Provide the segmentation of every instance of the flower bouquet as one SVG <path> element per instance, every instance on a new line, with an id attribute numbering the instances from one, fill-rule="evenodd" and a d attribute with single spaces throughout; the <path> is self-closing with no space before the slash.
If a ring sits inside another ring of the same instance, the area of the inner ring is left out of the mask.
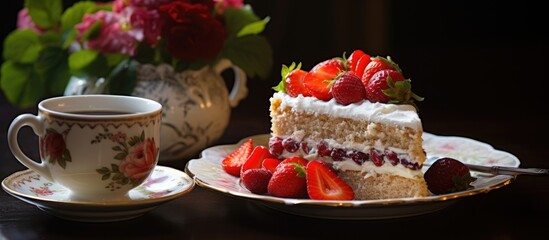
<path id="1" fill-rule="evenodd" d="M 1 69 L 0 86 L 9 102 L 20 107 L 31 107 L 44 98 L 57 95 L 62 95 L 71 77 L 75 76 L 88 79 L 104 78 L 106 82 L 105 93 L 130 95 L 136 83 L 136 64 L 141 63 L 157 64 L 164 63 L 170 64 L 175 70 L 198 69 L 209 64 L 213 64 L 222 59 L 228 59 L 251 77 L 266 78 L 271 70 L 272 64 L 272 50 L 266 38 L 260 35 L 269 21 L 269 16 L 261 19 L 254 13 L 250 5 L 244 4 L 242 0 L 116 0 L 109 2 L 79 1 L 63 11 L 62 0 L 25 0 L 25 6 L 18 14 L 17 29 L 9 34 L 4 41 L 3 63 Z"/>

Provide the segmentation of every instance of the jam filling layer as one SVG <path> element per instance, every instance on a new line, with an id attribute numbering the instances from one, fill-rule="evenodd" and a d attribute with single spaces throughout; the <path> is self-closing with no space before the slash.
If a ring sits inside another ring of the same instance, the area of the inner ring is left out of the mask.
<path id="1" fill-rule="evenodd" d="M 370 148 L 368 152 L 364 152 L 356 150 L 331 147 L 329 145 L 326 141 L 321 141 L 316 144 L 316 146 L 308 146 L 307 142 L 303 141 L 297 141 L 292 138 L 271 137 L 269 140 L 269 147 L 270 153 L 279 158 L 286 152 L 297 154 L 300 150 L 304 155 L 315 154 L 320 157 L 329 158 L 336 162 L 350 159 L 360 166 L 367 162 L 371 161 L 376 167 L 380 167 L 387 161 L 393 166 L 400 164 L 406 168 L 413 170 L 418 170 L 422 167 L 419 163 L 410 161 L 406 154 L 399 154 L 387 148 L 383 149 Z"/>

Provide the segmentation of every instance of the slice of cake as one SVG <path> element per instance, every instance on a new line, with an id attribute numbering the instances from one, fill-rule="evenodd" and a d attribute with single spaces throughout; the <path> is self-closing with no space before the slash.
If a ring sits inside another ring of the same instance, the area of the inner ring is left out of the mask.
<path id="1" fill-rule="evenodd" d="M 310 160 L 317 159 L 332 163 L 337 172 L 354 190 L 356 199 L 382 199 L 426 196 L 430 194 L 426 185 L 421 168 L 426 156 L 422 146 L 422 124 L 412 100 L 423 100 L 411 92 L 410 79 L 404 79 L 398 66 L 388 58 L 372 58 L 358 49 L 347 59 L 331 59 L 318 64 L 307 73 L 294 64 L 289 67 L 283 66 L 283 79 L 270 100 L 271 132 L 272 136 L 269 142 L 269 147 L 272 154 L 281 158 L 293 156 L 301 156 Z M 368 58 L 368 63 L 357 64 L 359 52 Z M 387 65 L 372 72 L 372 68 L 382 65 Z"/>

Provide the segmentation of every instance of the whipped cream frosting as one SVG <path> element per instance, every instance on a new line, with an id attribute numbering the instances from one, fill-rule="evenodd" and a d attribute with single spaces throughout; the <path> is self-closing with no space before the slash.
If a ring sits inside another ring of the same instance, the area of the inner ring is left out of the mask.
<path id="1" fill-rule="evenodd" d="M 311 114 L 325 114 L 330 116 L 347 118 L 359 121 L 368 121 L 380 123 L 400 125 L 411 128 L 417 131 L 422 130 L 422 124 L 415 108 L 411 105 L 401 104 L 402 105 L 381 103 L 373 103 L 367 100 L 347 105 L 337 104 L 334 98 L 329 101 L 323 101 L 313 97 L 305 97 L 301 95 L 293 97 L 281 92 L 275 92 L 272 97 L 282 99 L 282 107 L 291 106 L 293 111 L 304 112 Z"/>

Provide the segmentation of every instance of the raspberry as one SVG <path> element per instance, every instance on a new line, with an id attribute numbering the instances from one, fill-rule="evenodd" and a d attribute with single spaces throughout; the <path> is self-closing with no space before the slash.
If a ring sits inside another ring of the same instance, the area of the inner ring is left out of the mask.
<path id="1" fill-rule="evenodd" d="M 272 176 L 271 172 L 266 169 L 262 168 L 256 168 L 252 169 L 249 169 L 243 172 L 241 176 L 241 182 L 244 186 L 247 189 L 251 192 L 257 194 L 263 194 L 267 193 L 268 184 Z"/>

